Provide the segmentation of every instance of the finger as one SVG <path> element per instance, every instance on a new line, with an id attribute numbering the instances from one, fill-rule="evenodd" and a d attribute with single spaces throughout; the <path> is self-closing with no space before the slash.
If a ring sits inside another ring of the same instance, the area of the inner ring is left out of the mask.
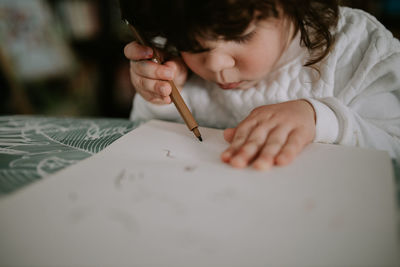
<path id="1" fill-rule="evenodd" d="M 176 74 L 177 72 L 181 72 L 185 71 L 184 66 L 182 64 L 178 64 L 178 63 L 172 60 L 168 61 L 167 61 L 163 63 L 163 66 L 167 67 L 167 68 L 173 72 L 173 74 Z M 175 78 L 175 76 L 171 77 L 174 78 Z"/>
<path id="2" fill-rule="evenodd" d="M 243 145 L 253 128 L 255 127 L 256 123 L 255 121 L 245 121 L 240 124 L 236 129 L 231 143 L 230 147 L 224 151 L 221 155 L 221 158 L 223 162 L 229 163 L 233 155 L 236 154 L 237 150 Z"/>
<path id="3" fill-rule="evenodd" d="M 169 96 L 172 90 L 170 85 L 168 82 L 148 79 L 135 75 L 131 75 L 131 79 L 133 86 L 138 93 L 146 100 L 152 102 L 162 103 L 166 104 L 171 102 Z"/>
<path id="4" fill-rule="evenodd" d="M 188 74 L 188 69 L 186 65 L 181 58 L 174 58 L 164 63 L 165 65 L 166 66 L 171 67 L 173 70 L 174 75 L 173 80 L 177 86 L 178 90 L 181 90 L 183 86 L 184 83 L 186 82 Z"/>
<path id="5" fill-rule="evenodd" d="M 150 100 L 149 102 L 150 102 L 157 105 L 161 105 L 170 104 L 172 101 L 170 97 L 168 96 L 169 97 L 164 97 L 160 99 L 161 98 L 155 98 Z"/>
<path id="6" fill-rule="evenodd" d="M 171 103 L 171 99 L 169 96 L 163 97 L 161 97 L 158 95 L 151 94 L 153 93 L 149 91 L 145 91 L 140 93 L 140 95 L 146 100 L 151 103 L 160 105 L 167 104 Z"/>
<path id="7" fill-rule="evenodd" d="M 259 170 L 265 170 L 269 169 L 273 166 L 275 159 L 276 155 L 280 152 L 286 141 L 289 133 L 289 129 L 282 127 L 278 127 L 272 130 L 267 139 L 259 154 L 253 163 L 253 167 Z"/>
<path id="8" fill-rule="evenodd" d="M 240 148 L 230 161 L 230 165 L 237 167 L 244 167 L 248 165 L 258 154 L 264 144 L 269 132 L 271 129 L 271 124 L 261 124 L 254 128 L 245 142 Z"/>
<path id="9" fill-rule="evenodd" d="M 224 130 L 223 135 L 226 142 L 231 143 L 233 139 L 235 132 L 236 129 L 234 128 L 228 128 Z"/>
<path id="10" fill-rule="evenodd" d="M 304 147 L 306 145 L 305 138 L 303 138 L 303 135 L 301 131 L 296 130 L 289 134 L 286 144 L 283 147 L 279 153 L 276 158 L 276 164 L 279 165 L 286 165 L 293 161 L 294 159 L 300 152 Z"/>
<path id="11" fill-rule="evenodd" d="M 157 95 L 156 95 L 149 91 L 143 91 L 139 93 L 145 100 L 154 104 L 167 104 L 171 103 L 171 99 L 170 96 L 166 96 L 164 97 Z"/>
<path id="12" fill-rule="evenodd" d="M 144 77 L 151 79 L 162 80 L 172 80 L 174 77 L 176 70 L 173 68 L 167 65 L 161 65 L 157 63 L 147 60 L 143 60 L 145 61 L 132 61 L 130 62 L 131 66 L 131 68 L 135 74 Z"/>
<path id="13" fill-rule="evenodd" d="M 159 95 L 147 90 L 140 90 L 142 91 L 137 91 L 145 100 L 154 104 L 167 104 L 171 102 L 169 96 L 165 97 L 159 96 Z"/>
<path id="14" fill-rule="evenodd" d="M 233 139 L 236 129 L 237 128 L 228 128 L 223 131 L 224 138 L 228 143 L 231 143 Z M 226 163 L 230 163 L 229 162 L 231 158 L 231 154 L 232 155 L 230 151 L 226 150 L 221 154 L 221 160 Z"/>
<path id="15" fill-rule="evenodd" d="M 153 92 L 153 93 L 157 93 L 161 96 L 168 96 L 170 95 L 172 90 L 171 86 L 169 82 L 155 79 L 148 78 L 137 74 L 134 69 L 135 68 L 130 68 L 130 73 L 131 81 L 133 85 L 137 91 L 143 90 L 147 90 Z"/>
<path id="16" fill-rule="evenodd" d="M 136 42 L 131 42 L 124 47 L 124 55 L 129 59 L 135 61 L 140 60 L 151 59 L 153 55 L 153 50 L 149 47 L 143 46 L 139 44 Z"/>

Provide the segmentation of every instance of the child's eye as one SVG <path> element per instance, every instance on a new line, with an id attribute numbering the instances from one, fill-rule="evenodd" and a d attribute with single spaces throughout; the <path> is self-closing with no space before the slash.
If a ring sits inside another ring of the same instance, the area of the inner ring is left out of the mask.
<path id="1" fill-rule="evenodd" d="M 251 32 L 245 35 L 236 37 L 231 41 L 233 41 L 239 44 L 241 44 L 249 42 L 254 36 L 256 32 L 254 31 Z"/>
<path id="2" fill-rule="evenodd" d="M 204 48 L 198 47 L 200 48 L 196 48 L 186 51 L 184 51 L 184 52 L 192 54 L 199 54 L 210 51 L 210 49 L 208 48 Z"/>

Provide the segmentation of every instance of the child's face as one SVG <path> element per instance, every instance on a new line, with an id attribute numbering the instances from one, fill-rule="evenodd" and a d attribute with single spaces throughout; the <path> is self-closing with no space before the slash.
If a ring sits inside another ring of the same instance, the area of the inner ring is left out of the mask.
<path id="1" fill-rule="evenodd" d="M 217 83 L 223 89 L 247 89 L 254 86 L 262 79 L 271 72 L 281 56 L 289 44 L 293 35 L 293 25 L 288 19 L 282 18 L 268 18 L 268 19 L 252 22 L 240 38 L 232 41 L 221 40 L 209 40 L 198 38 L 201 45 L 209 50 L 199 53 L 182 52 L 181 54 L 183 59 L 189 68 L 195 73 L 206 80 Z"/>

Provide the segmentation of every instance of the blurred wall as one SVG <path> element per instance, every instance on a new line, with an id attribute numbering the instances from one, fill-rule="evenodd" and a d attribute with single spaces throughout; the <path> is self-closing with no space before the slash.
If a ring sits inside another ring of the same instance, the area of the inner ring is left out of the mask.
<path id="1" fill-rule="evenodd" d="M 133 93 L 129 78 L 128 62 L 123 55 L 123 46 L 133 38 L 120 19 L 118 0 L 0 0 L 0 114 L 35 114 L 77 116 L 128 117 Z M 342 0 L 343 5 L 364 9 L 378 18 L 398 39 L 400 35 L 400 1 L 396 0 Z"/>

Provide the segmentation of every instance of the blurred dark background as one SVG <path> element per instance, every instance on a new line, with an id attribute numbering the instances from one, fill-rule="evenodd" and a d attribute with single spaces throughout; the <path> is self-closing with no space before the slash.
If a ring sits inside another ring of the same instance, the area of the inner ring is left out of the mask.
<path id="1" fill-rule="evenodd" d="M 0 0 L 0 115 L 23 114 L 36 114 L 56 116 L 115 117 L 128 118 L 133 95 L 133 89 L 129 80 L 129 65 L 123 54 L 123 48 L 132 38 L 126 25 L 121 22 L 117 0 L 32 0 L 26 1 Z M 362 9 L 374 15 L 398 38 L 400 37 L 400 0 L 342 0 L 341 4 Z"/>

